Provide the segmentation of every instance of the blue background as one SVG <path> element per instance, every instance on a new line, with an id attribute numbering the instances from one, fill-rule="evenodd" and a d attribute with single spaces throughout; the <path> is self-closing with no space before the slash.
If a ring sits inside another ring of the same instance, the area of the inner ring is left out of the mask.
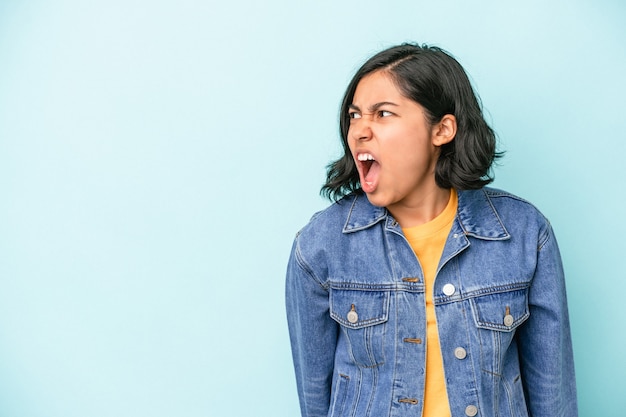
<path id="1" fill-rule="evenodd" d="M 143 416 L 297 416 L 298 408 L 284 313 L 283 286 L 285 266 L 294 234 L 314 212 L 328 204 L 317 195 L 328 162 L 339 155 L 337 113 L 344 88 L 361 61 L 380 49 L 404 41 L 429 42 L 451 51 L 470 73 L 506 156 L 496 171 L 496 185 L 530 199 L 551 219 L 560 242 L 566 269 L 582 416 L 623 416 L 626 403 L 622 381 L 626 373 L 625 346 L 624 213 L 626 57 L 626 8 L 620 0 L 528 1 L 524 2 L 447 0 L 434 2 L 406 1 L 203 1 L 197 0 L 17 1 L 0 1 L 0 416 L 58 417 Z"/>

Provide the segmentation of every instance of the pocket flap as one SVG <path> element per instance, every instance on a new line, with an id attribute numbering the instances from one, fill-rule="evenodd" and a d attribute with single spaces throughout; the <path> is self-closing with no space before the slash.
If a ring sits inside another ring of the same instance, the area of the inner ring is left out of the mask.
<path id="1" fill-rule="evenodd" d="M 515 329 L 529 317 L 529 312 L 527 298 L 527 289 L 496 293 L 475 297 L 470 300 L 476 325 L 480 328 L 509 332 Z"/>
<path id="2" fill-rule="evenodd" d="M 340 324 L 348 328 L 357 329 L 386 322 L 388 318 L 389 301 L 390 295 L 388 291 L 353 290 L 336 289 L 330 289 L 330 314 L 332 318 Z"/>

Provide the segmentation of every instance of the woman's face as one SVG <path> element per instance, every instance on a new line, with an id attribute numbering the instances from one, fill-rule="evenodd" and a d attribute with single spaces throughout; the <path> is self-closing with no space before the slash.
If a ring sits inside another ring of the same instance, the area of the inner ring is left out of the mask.
<path id="1" fill-rule="evenodd" d="M 349 108 L 350 122 L 348 133 L 348 143 L 359 173 L 361 186 L 371 203 L 377 206 L 386 207 L 393 215 L 395 209 L 418 207 L 430 196 L 438 191 L 434 176 L 435 165 L 439 154 L 437 127 L 429 125 L 423 106 L 403 96 L 389 75 L 383 71 L 377 71 L 362 78 L 358 84 L 351 104 Z"/>

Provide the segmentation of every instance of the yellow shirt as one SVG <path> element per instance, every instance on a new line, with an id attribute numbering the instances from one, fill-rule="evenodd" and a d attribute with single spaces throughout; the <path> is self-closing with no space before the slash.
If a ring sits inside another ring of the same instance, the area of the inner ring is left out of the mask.
<path id="1" fill-rule="evenodd" d="M 425 289 L 427 330 L 426 339 L 426 360 L 425 389 L 423 409 L 423 417 L 450 417 L 451 413 L 446 388 L 443 364 L 433 300 L 433 290 L 436 273 L 443 250 L 457 211 L 458 199 L 456 191 L 452 189 L 449 201 L 444 211 L 431 221 L 425 224 L 414 227 L 403 229 L 405 235 L 419 260 L 423 270 Z"/>

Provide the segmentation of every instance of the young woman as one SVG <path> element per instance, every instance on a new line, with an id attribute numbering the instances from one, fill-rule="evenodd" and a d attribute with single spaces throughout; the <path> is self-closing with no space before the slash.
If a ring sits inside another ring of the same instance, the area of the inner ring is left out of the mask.
<path id="1" fill-rule="evenodd" d="M 509 193 L 484 187 L 493 180 L 488 173 L 496 156 L 494 134 L 483 118 L 482 111 L 465 72 L 456 60 L 440 48 L 405 44 L 382 51 L 367 61 L 356 73 L 345 94 L 339 118 L 344 155 L 329 166 L 327 180 L 322 192 L 336 202 L 313 218 L 296 236 L 288 266 L 286 290 L 287 312 L 302 415 L 308 417 L 466 416 L 533 417 L 577 416 L 574 368 L 562 265 L 555 237 L 548 221 L 531 204 Z"/>

